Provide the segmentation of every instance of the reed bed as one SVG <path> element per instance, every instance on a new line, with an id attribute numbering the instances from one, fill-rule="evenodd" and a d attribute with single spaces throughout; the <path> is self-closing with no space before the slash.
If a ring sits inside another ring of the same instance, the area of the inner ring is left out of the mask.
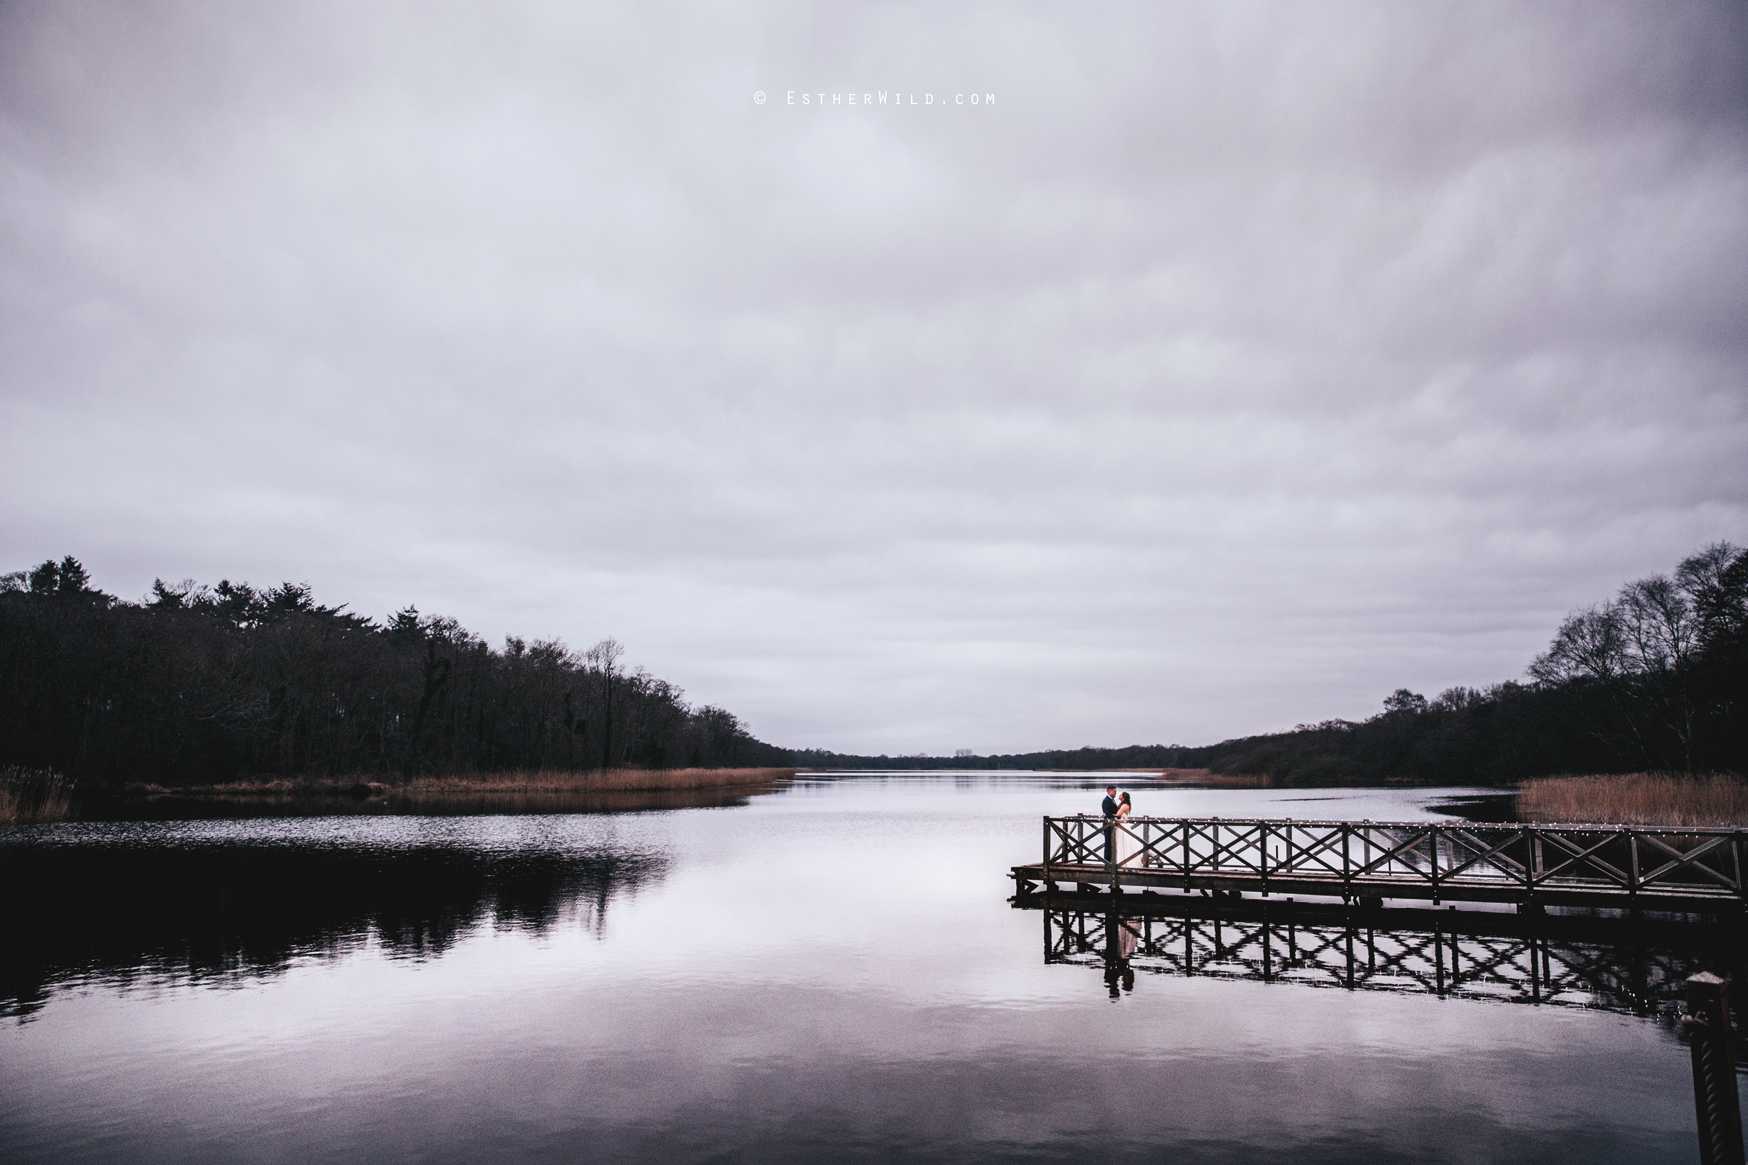
<path id="1" fill-rule="evenodd" d="M 248 780 L 212 785 L 167 787 L 153 784 L 128 785 L 126 792 L 145 797 L 250 798 L 284 799 L 338 797 L 473 797 L 480 796 L 642 792 L 667 792 L 780 785 L 794 778 L 794 768 L 743 768 L 648 770 L 626 768 L 588 771 L 519 771 L 394 779 L 377 776 L 311 777 Z"/>
<path id="2" fill-rule="evenodd" d="M 1157 772 L 1156 779 L 1161 783 L 1224 789 L 1245 789 L 1268 788 L 1273 786 L 1272 779 L 1266 776 L 1241 774 L 1217 774 L 1206 768 L 1196 769 L 1168 768 Z"/>
<path id="3" fill-rule="evenodd" d="M 347 796 L 362 797 L 386 794 L 391 787 L 380 778 L 353 777 L 339 778 L 293 778 L 249 779 L 216 784 L 167 786 L 151 783 L 129 783 L 122 791 L 133 797 L 251 798 L 284 799 L 335 797 Z"/>
<path id="4" fill-rule="evenodd" d="M 1631 774 L 1554 777 L 1525 782 L 1517 796 L 1517 814 L 1521 821 L 1541 823 L 1591 823 L 1709 827 L 1748 825 L 1748 781 L 1734 775 L 1722 774 L 1687 776 L 1644 772 Z"/>
<path id="5" fill-rule="evenodd" d="M 726 769 L 687 768 L 666 770 L 614 769 L 575 772 L 551 771 L 513 772 L 433 777 L 416 777 L 392 787 L 396 795 L 507 793 L 590 793 L 636 791 L 671 791 L 741 787 L 785 783 L 794 777 L 794 768 L 748 768 Z"/>
<path id="6" fill-rule="evenodd" d="M 749 795 L 773 791 L 791 782 L 795 770 L 768 768 L 718 769 L 693 768 L 672 770 L 617 769 L 576 772 L 535 771 L 415 778 L 386 789 L 388 807 L 397 812 L 433 815 L 576 813 L 719 806 L 732 804 Z"/>
<path id="7" fill-rule="evenodd" d="M 13 825 L 66 821 L 72 814 L 72 782 L 49 770 L 26 769 L 18 766 L 10 766 L 0 770 L 0 825 Z"/>
<path id="8" fill-rule="evenodd" d="M 427 816 L 516 815 L 607 813 L 692 808 L 717 808 L 744 804 L 752 796 L 777 791 L 783 784 L 775 781 L 755 784 L 674 789 L 577 790 L 561 788 L 540 790 L 459 788 L 394 792 L 381 801 L 391 812 Z"/>

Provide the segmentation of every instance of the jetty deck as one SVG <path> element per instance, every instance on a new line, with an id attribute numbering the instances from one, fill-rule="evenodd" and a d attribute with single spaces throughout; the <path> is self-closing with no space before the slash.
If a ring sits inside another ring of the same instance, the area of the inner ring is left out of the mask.
<path id="1" fill-rule="evenodd" d="M 1517 904 L 1521 908 L 1562 905 L 1718 911 L 1742 909 L 1745 830 L 1573 824 L 1561 825 L 1131 817 L 1114 824 L 1099 816 L 1044 817 L 1042 861 L 1013 868 L 1011 875 L 1021 895 L 1064 887 L 1120 893 L 1126 889 L 1195 893 L 1321 896 L 1369 906 L 1390 899 Z"/>

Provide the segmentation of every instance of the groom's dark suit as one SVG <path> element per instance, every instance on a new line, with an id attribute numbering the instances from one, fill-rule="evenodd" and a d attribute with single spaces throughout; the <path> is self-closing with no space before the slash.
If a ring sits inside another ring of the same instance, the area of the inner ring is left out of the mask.
<path id="1" fill-rule="evenodd" d="M 1119 805 L 1117 800 L 1108 794 L 1102 801 L 1102 811 L 1106 821 L 1104 830 L 1105 852 L 1105 860 L 1108 864 L 1114 860 L 1114 823 L 1117 817 Z"/>

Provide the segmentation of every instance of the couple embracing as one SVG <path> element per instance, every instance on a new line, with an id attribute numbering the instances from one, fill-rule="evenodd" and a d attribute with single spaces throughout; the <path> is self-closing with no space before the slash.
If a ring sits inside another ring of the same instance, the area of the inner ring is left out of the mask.
<path id="1" fill-rule="evenodd" d="M 1133 811 L 1131 798 L 1128 792 L 1118 793 L 1117 786 L 1109 785 L 1102 803 L 1102 812 L 1105 819 L 1105 860 L 1120 866 L 1130 864 L 1141 850 L 1140 839 L 1126 824 Z"/>

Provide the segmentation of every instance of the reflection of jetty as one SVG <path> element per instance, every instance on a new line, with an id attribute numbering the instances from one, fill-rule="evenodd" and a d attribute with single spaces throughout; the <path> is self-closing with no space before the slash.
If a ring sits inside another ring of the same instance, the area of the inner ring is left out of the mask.
<path id="1" fill-rule="evenodd" d="M 1638 1014 L 1660 1012 L 1678 1000 L 1685 978 L 1703 969 L 1732 970 L 1742 957 L 1735 928 L 1686 922 L 1405 908 L 1381 910 L 1294 901 L 1060 892 L 1018 895 L 1014 906 L 1043 912 L 1045 962 L 1101 967 L 1114 994 L 1119 983 L 1132 988 L 1136 972 L 1246 980 L 1588 1007 Z"/>
<path id="2" fill-rule="evenodd" d="M 1043 861 L 1013 868 L 1022 895 L 1038 886 L 1161 889 L 1220 894 L 1310 894 L 1373 905 L 1389 899 L 1515 903 L 1532 909 L 1557 904 L 1685 910 L 1739 909 L 1743 904 L 1743 850 L 1748 830 L 1659 827 L 1405 822 L 1129 818 L 1117 824 L 1086 816 L 1043 818 Z"/>

